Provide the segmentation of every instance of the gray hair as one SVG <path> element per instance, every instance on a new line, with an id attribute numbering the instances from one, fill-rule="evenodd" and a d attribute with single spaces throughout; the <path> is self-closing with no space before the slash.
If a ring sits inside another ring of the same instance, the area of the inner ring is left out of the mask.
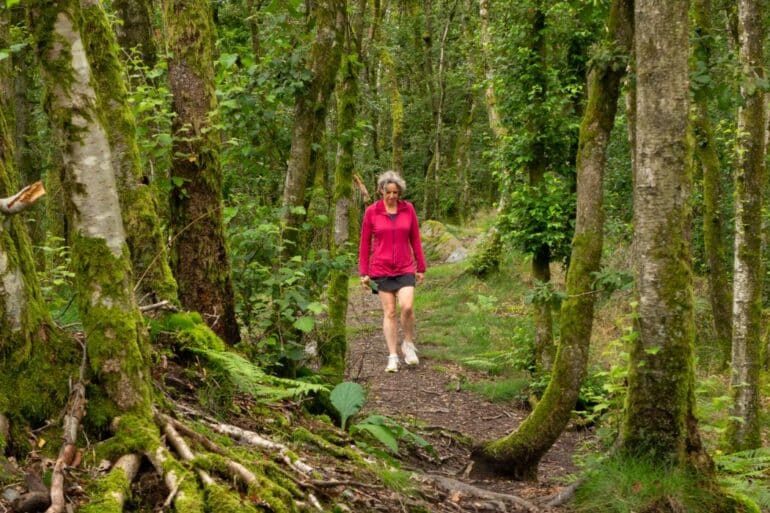
<path id="1" fill-rule="evenodd" d="M 377 191 L 382 194 L 385 190 L 388 184 L 392 183 L 396 185 L 399 189 L 400 194 L 404 193 L 406 189 L 406 184 L 403 178 L 399 174 L 392 170 L 388 170 L 379 175 L 377 182 Z"/>

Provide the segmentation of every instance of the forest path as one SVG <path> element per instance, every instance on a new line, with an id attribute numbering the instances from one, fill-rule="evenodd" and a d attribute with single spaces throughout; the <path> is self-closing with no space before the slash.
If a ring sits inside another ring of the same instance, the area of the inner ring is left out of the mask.
<path id="1" fill-rule="evenodd" d="M 421 361 L 418 366 L 408 367 L 402 362 L 397 373 L 384 373 L 387 353 L 381 329 L 382 315 L 378 297 L 359 287 L 352 287 L 347 319 L 354 332 L 349 337 L 349 347 L 347 379 L 361 384 L 369 392 L 362 414 L 377 413 L 396 419 L 425 438 L 438 452 L 438 461 L 413 451 L 408 455 L 402 455 L 405 468 L 428 474 L 445 476 L 489 491 L 514 495 L 538 503 L 565 487 L 565 477 L 577 470 L 571 459 L 576 446 L 588 435 L 571 431 L 565 432 L 540 463 L 537 483 L 518 482 L 474 468 L 470 456 L 471 443 L 498 438 L 512 431 L 529 414 L 522 406 L 512 403 L 493 403 L 472 392 L 460 388 L 461 381 L 482 378 L 481 374 L 454 363 L 427 356 L 421 351 L 419 332 L 420 312 L 417 312 L 418 327 L 417 346 Z M 447 498 L 456 504 L 435 504 L 435 511 L 478 511 L 478 505 L 472 507 L 473 499 L 461 493 L 449 493 Z M 512 512 L 526 509 L 508 509 Z"/>

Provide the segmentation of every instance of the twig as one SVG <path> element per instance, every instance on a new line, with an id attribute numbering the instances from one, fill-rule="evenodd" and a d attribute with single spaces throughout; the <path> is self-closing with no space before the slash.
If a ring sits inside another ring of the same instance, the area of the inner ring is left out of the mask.
<path id="1" fill-rule="evenodd" d="M 474 497 L 491 500 L 500 500 L 515 504 L 525 508 L 531 512 L 536 513 L 541 511 L 539 507 L 525 499 L 512 495 L 490 491 L 447 477 L 429 474 L 424 474 L 423 476 L 434 483 L 439 487 L 449 493 L 459 492 Z"/>
<path id="2" fill-rule="evenodd" d="M 61 513 L 65 508 L 64 485 L 64 468 L 72 464 L 77 453 L 76 441 L 80 423 L 85 413 L 86 402 L 84 378 L 87 359 L 86 344 L 81 344 L 83 353 L 78 381 L 71 386 L 69 401 L 63 421 L 63 443 L 53 469 L 51 481 L 51 504 L 45 513 Z"/>
<path id="3" fill-rule="evenodd" d="M 179 311 L 169 300 L 164 300 L 157 303 L 152 304 L 139 307 L 139 310 L 144 313 L 145 312 L 157 309 L 164 309 L 174 311 Z"/>

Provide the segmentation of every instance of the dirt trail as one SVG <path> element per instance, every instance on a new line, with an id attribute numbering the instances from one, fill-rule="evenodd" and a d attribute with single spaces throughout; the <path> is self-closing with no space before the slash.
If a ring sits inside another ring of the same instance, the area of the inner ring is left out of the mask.
<path id="1" fill-rule="evenodd" d="M 515 495 L 536 503 L 546 497 L 558 492 L 565 486 L 564 478 L 577 470 L 571 460 L 572 453 L 585 435 L 567 431 L 541 462 L 537 483 L 524 483 L 489 474 L 484 475 L 470 463 L 470 443 L 459 441 L 464 439 L 475 442 L 497 438 L 512 431 L 528 414 L 520 405 L 490 402 L 474 393 L 460 389 L 459 383 L 463 379 L 473 379 L 479 375 L 454 363 L 432 359 L 421 354 L 420 366 L 407 367 L 401 363 L 398 373 L 385 373 L 386 351 L 381 329 L 381 312 L 377 296 L 357 290 L 352 292 L 348 320 L 356 328 L 356 334 L 350 338 L 348 379 L 361 384 L 369 391 L 364 413 L 374 412 L 399 419 L 416 421 L 421 435 L 429 441 L 439 454 L 439 462 L 417 457 L 407 458 L 405 465 L 412 469 L 431 474 L 447 476 L 490 491 Z M 465 509 L 459 492 L 453 496 L 459 501 L 453 511 L 475 511 L 479 508 Z M 436 511 L 444 511 L 443 507 L 437 507 Z M 418 350 L 420 349 L 418 325 Z"/>

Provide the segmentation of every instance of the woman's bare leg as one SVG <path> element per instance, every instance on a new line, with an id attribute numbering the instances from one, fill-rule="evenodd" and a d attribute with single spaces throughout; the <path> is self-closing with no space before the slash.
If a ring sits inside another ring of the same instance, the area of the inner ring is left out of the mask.
<path id="1" fill-rule="evenodd" d="M 396 293 L 381 291 L 377 294 L 380 298 L 383 310 L 383 331 L 389 355 L 394 355 L 398 354 L 398 330 L 396 312 Z"/>
<path id="2" fill-rule="evenodd" d="M 398 302 L 401 310 L 401 325 L 403 332 L 405 341 L 414 342 L 415 338 L 415 318 L 413 306 L 414 298 L 414 287 L 408 286 L 410 287 L 403 287 L 397 291 Z"/>

